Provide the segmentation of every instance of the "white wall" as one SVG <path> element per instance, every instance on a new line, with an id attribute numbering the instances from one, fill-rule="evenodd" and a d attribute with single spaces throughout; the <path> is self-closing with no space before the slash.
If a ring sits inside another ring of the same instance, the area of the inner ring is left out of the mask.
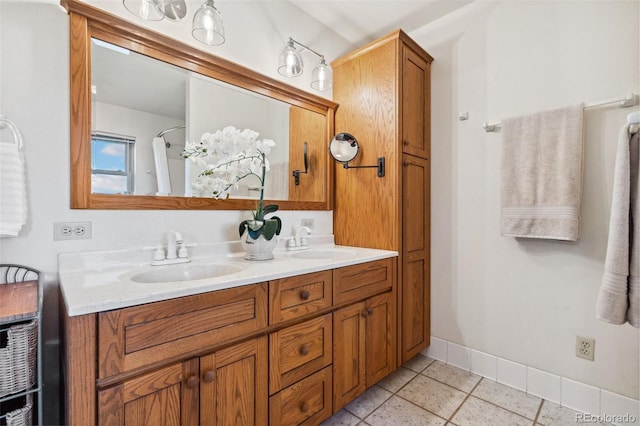
<path id="1" fill-rule="evenodd" d="M 595 320 L 595 303 L 602 273 L 607 240 L 614 159 L 618 132 L 629 111 L 615 108 L 586 110 L 585 119 L 585 158 L 581 240 L 577 243 L 525 240 L 499 237 L 501 133 L 484 133 L 481 123 L 581 102 L 591 102 L 640 91 L 639 3 L 630 1 L 478 1 L 410 34 L 413 38 L 433 55 L 432 76 L 432 335 L 469 347 L 637 399 L 639 395 L 639 331 L 631 327 L 609 325 Z M 574 357 L 575 335 L 591 336 L 596 339 L 594 363 Z M 469 121 L 458 121 L 458 113 L 469 112 Z"/>

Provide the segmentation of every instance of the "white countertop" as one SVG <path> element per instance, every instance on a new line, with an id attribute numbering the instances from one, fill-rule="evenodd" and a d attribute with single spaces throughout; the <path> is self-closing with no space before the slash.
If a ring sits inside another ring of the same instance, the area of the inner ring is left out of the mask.
<path id="1" fill-rule="evenodd" d="M 300 259 L 292 256 L 303 251 L 287 251 L 283 248 L 275 249 L 275 259 L 263 261 L 251 261 L 243 259 L 243 253 L 239 241 L 198 245 L 189 249 L 191 262 L 187 265 L 201 265 L 220 264 L 238 266 L 239 272 L 217 277 L 186 281 L 177 281 L 158 283 L 139 283 L 131 280 L 132 276 L 149 271 L 158 271 L 162 268 L 186 265 L 151 266 L 154 248 L 148 248 L 59 254 L 60 285 L 68 314 L 74 316 L 104 311 L 245 285 L 292 276 L 342 267 L 397 256 L 398 252 L 345 246 L 334 246 L 332 236 L 328 238 L 315 238 L 309 250 L 336 250 L 336 257 L 320 259 Z"/>

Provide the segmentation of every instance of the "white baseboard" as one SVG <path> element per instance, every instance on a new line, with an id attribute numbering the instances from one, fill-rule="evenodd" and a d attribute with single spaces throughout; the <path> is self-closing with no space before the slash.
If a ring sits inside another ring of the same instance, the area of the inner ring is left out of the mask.
<path id="1" fill-rule="evenodd" d="M 421 353 L 429 357 L 490 379 L 574 410 L 600 417 L 608 423 L 640 426 L 640 401 L 602 389 L 505 359 L 435 337 L 431 337 L 431 345 Z"/>

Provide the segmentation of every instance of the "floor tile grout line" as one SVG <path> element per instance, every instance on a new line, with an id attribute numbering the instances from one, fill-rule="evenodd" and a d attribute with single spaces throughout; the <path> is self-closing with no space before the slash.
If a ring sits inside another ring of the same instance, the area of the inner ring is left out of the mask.
<path id="1" fill-rule="evenodd" d="M 411 404 L 412 405 L 417 407 L 422 410 L 427 412 L 432 415 L 445 421 L 445 423 L 449 421 L 445 418 L 415 403 L 414 402 L 407 399 L 400 395 L 396 394 L 393 395 L 396 396 L 401 399 Z"/>
<path id="2" fill-rule="evenodd" d="M 533 421 L 533 426 L 537 420 L 537 415 L 540 409 L 540 405 L 538 408 L 533 420 L 532 419 L 503 406 L 499 405 L 496 403 L 483 398 L 477 395 L 473 395 L 470 393 L 469 395 L 474 397 L 480 400 L 510 413 L 518 416 L 529 421 Z M 493 381 L 492 379 L 483 377 L 482 381 L 486 379 L 486 380 Z M 544 400 L 541 398 L 541 404 Z M 507 386 L 509 385 L 504 385 Z"/>
<path id="3" fill-rule="evenodd" d="M 449 417 L 446 422 L 452 422 L 453 417 L 457 414 L 466 401 L 471 397 L 471 393 L 477 388 L 482 380 L 482 377 L 471 390 L 471 391 L 467 393 L 464 399 Z"/>
<path id="4" fill-rule="evenodd" d="M 345 407 L 350 404 L 345 405 L 342 409 L 343 409 L 357 418 L 362 421 L 365 421 L 365 419 L 379 408 L 388 400 L 393 396 L 396 394 L 380 386 L 376 383 L 370 388 L 368 389 L 372 389 L 373 387 L 377 387 L 391 394 L 389 395 L 391 396 L 386 397 L 382 402 L 375 407 L 368 413 L 363 417 L 360 417 L 356 414 L 350 411 Z M 358 396 L 354 401 L 357 400 Z M 364 393 L 360 395 L 360 396 L 364 394 Z"/>
<path id="5" fill-rule="evenodd" d="M 545 400 L 541 398 L 540 404 L 537 411 L 533 422 L 533 426 L 535 426 L 537 423 L 542 410 L 543 405 L 545 401 Z"/>

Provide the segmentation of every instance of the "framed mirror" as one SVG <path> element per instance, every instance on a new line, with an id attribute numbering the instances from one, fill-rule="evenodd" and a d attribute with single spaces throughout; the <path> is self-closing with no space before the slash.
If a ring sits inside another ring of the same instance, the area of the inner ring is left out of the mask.
<path id="1" fill-rule="evenodd" d="M 199 141 L 203 132 L 214 132 L 228 126 L 256 130 L 262 138 L 276 140 L 276 146 L 269 155 L 270 169 L 265 186 L 265 200 L 288 210 L 331 210 L 332 165 L 328 154 L 328 141 L 333 134 L 335 103 L 285 84 L 172 39 L 135 25 L 77 0 L 61 0 L 70 15 L 71 136 L 71 207 L 83 209 L 254 209 L 258 194 L 249 179 L 225 200 L 216 200 L 194 190 L 193 182 L 200 171 L 193 163 L 180 157 L 185 141 Z M 293 171 L 305 168 L 303 150 L 307 146 L 308 174 L 295 186 Z"/>

